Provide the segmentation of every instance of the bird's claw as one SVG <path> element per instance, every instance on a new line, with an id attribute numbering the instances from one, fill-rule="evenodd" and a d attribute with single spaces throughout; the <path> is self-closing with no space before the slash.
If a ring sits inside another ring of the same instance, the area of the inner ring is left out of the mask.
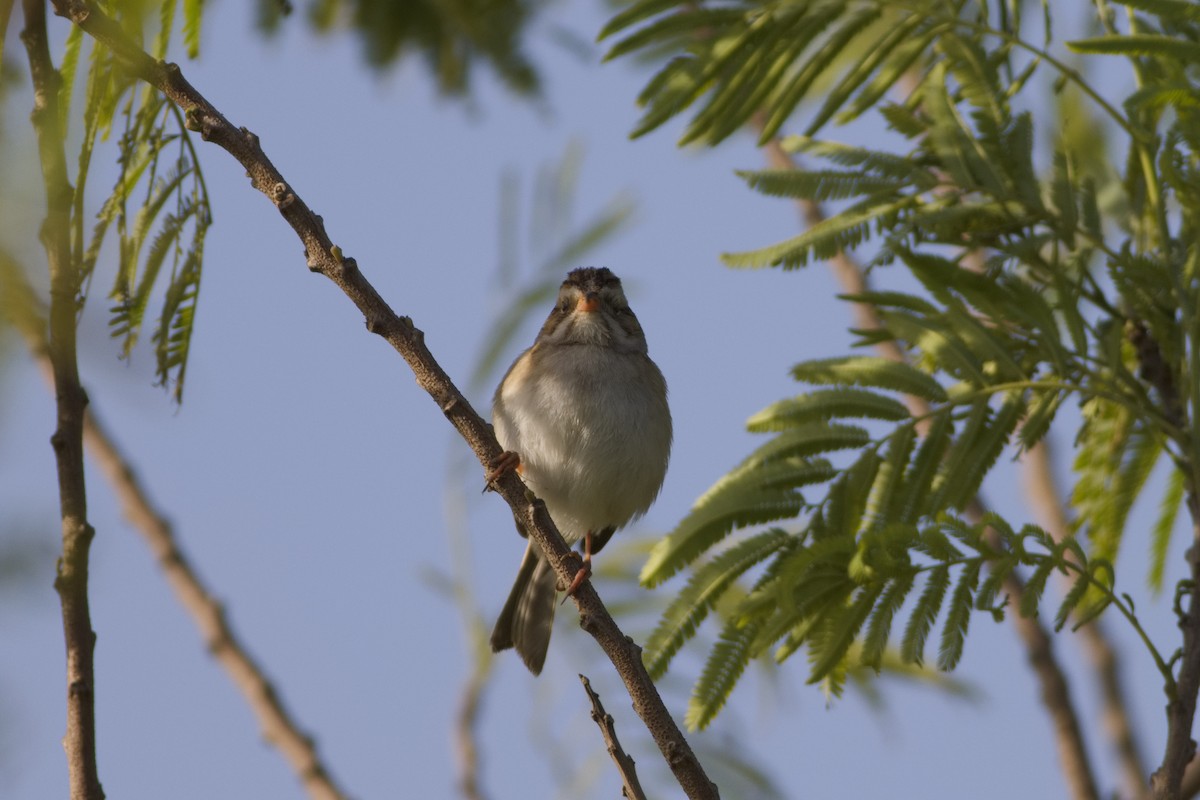
<path id="1" fill-rule="evenodd" d="M 577 572 L 569 587 L 568 587 L 560 604 L 565 603 L 567 599 L 574 595 L 580 587 L 592 574 L 591 562 L 590 557 L 585 557 L 580 568 Z"/>
<path id="2" fill-rule="evenodd" d="M 485 474 L 485 481 L 484 492 L 494 488 L 495 482 L 509 472 L 515 470 L 520 472 L 521 462 L 519 454 L 511 451 L 504 451 L 488 463 L 488 470 Z"/>

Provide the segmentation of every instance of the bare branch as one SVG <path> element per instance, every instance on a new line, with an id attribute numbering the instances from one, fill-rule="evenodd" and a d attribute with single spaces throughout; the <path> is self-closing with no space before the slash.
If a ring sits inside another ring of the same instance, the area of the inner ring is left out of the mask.
<path id="1" fill-rule="evenodd" d="M 1102 619 L 1096 619 L 1078 630 L 1080 641 L 1100 683 L 1104 727 L 1117 753 L 1125 795 L 1133 800 L 1144 798 L 1148 792 L 1147 779 L 1148 772 L 1133 730 L 1126 697 L 1121 681 L 1121 662 L 1105 630 Z M 1070 525 L 1052 466 L 1051 449 L 1047 440 L 1042 440 L 1022 456 L 1021 461 L 1024 468 L 1024 491 L 1040 523 L 1058 543 L 1070 536 Z"/>
<path id="2" fill-rule="evenodd" d="M 27 50 L 34 92 L 33 124 L 37 138 L 48 210 L 40 235 L 47 255 L 50 278 L 49 349 L 56 398 L 57 424 L 51 439 L 56 458 L 62 525 L 62 555 L 58 560 L 55 587 L 60 597 L 66 650 L 67 724 L 63 744 L 67 759 L 71 800 L 100 800 L 105 796 L 99 780 L 96 758 L 93 656 L 96 637 L 91 625 L 88 595 L 89 549 L 95 532 L 88 522 L 82 435 L 84 412 L 87 400 L 79 382 L 76 348 L 76 325 L 79 272 L 70 255 L 69 227 L 73 189 L 69 183 L 59 116 L 58 95 L 61 78 L 54 67 L 48 49 L 44 0 L 24 0 L 25 28 L 20 36 Z"/>
<path id="3" fill-rule="evenodd" d="M 641 787 L 636 774 L 636 765 L 633 758 L 624 751 L 617 738 L 613 717 L 605 711 L 598 694 L 592 689 L 588 678 L 581 673 L 579 677 L 592 705 L 592 719 L 599 727 L 605 742 L 607 751 L 613 760 L 622 779 L 623 788 L 622 793 L 627 800 L 647 800 Z"/>
<path id="4" fill-rule="evenodd" d="M 223 609 L 181 551 L 166 516 L 155 507 L 124 454 L 90 408 L 85 412 L 83 434 L 85 448 L 107 479 L 128 521 L 141 535 L 159 563 L 180 604 L 198 627 L 209 651 L 228 674 L 258 720 L 265 739 L 279 749 L 314 800 L 343 800 L 347 795 L 338 788 L 317 753 L 315 743 L 292 718 L 279 697 L 279 693 L 229 625 Z M 53 373 L 35 295 L 17 266 L 0 253 L 0 296 L 5 298 L 0 311 L 18 329 L 46 378 L 52 383 Z"/>
<path id="5" fill-rule="evenodd" d="M 1167 707 L 1168 729 L 1163 761 L 1151 777 L 1151 789 L 1155 800 L 1174 800 L 1180 797 L 1186 768 L 1196 755 L 1196 745 L 1192 733 L 1200 690 L 1200 478 L 1196 477 L 1200 465 L 1185 462 L 1182 466 L 1187 476 L 1187 505 L 1193 525 L 1193 541 L 1186 555 L 1189 568 L 1189 579 L 1181 583 L 1177 591 L 1176 608 L 1183 640 L 1176 680 L 1167 686 L 1168 702 Z M 1125 334 L 1135 349 L 1139 365 L 1139 376 L 1156 390 L 1164 415 L 1183 440 L 1179 442 L 1184 453 L 1193 453 L 1186 407 L 1172 366 L 1165 360 L 1158 344 L 1141 322 L 1134 320 L 1127 324 Z"/>
<path id="6" fill-rule="evenodd" d="M 55 0 L 55 9 L 115 52 L 136 77 L 156 87 L 184 111 L 189 127 L 230 153 L 245 167 L 254 187 L 268 196 L 304 244 L 309 269 L 328 277 L 347 295 L 364 316 L 367 329 L 385 339 L 408 363 L 419 383 L 471 447 L 483 466 L 502 452 L 490 427 L 474 410 L 425 346 L 422 334 L 408 317 L 398 317 L 359 270 L 354 259 L 345 257 L 325 232 L 323 220 L 297 195 L 263 152 L 254 133 L 234 127 L 215 107 L 188 83 L 177 66 L 154 60 L 125 34 L 121 27 L 85 0 Z M 592 635 L 619 672 L 640 715 L 686 794 L 693 798 L 716 798 L 718 793 L 664 704 L 642 663 L 641 649 L 618 628 L 589 581 L 572 596 L 580 612 L 580 626 Z M 568 548 L 540 501 L 531 500 L 518 476 L 512 472 L 496 482 L 495 488 L 539 546 L 563 583 L 568 584 L 581 565 L 580 558 Z"/>
<path id="7" fill-rule="evenodd" d="M 1038 620 L 1011 613 L 1009 618 L 1022 642 L 1041 689 L 1041 697 L 1054 725 L 1060 761 L 1073 797 L 1077 800 L 1095 800 L 1098 795 L 1077 714 L 1070 696 L 1067 680 L 1054 654 L 1052 639 Z M 841 251 L 827 262 L 846 294 L 860 294 L 868 289 L 864 271 L 846 252 Z M 769 165 L 777 169 L 797 169 L 796 162 L 783 148 L 777 136 L 768 141 L 764 147 Z M 855 327 L 865 330 L 879 330 L 882 323 L 875 308 L 871 304 L 858 302 L 853 305 Z M 810 228 L 825 220 L 825 212 L 817 202 L 799 198 L 796 202 L 804 224 Z M 879 355 L 893 361 L 907 361 L 907 355 L 895 341 L 880 341 L 873 346 Z M 927 417 L 930 411 L 928 403 L 920 398 L 906 395 L 905 402 L 913 416 Z M 1025 588 L 1019 577 L 1011 572 L 1003 581 L 1003 588 L 1012 598 L 1018 598 Z M 984 517 L 985 507 L 977 498 L 967 509 L 967 516 L 978 522 Z M 998 543 L 995 530 L 988 529 L 988 539 L 994 545 Z"/>
<path id="8" fill-rule="evenodd" d="M 201 633 L 209 652 L 221 664 L 259 722 L 264 739 L 278 749 L 297 775 L 313 800 L 343 800 L 347 795 L 338 787 L 318 754 L 313 739 L 302 731 L 283 704 L 279 694 L 261 667 L 250 655 L 229 624 L 223 607 L 210 593 L 177 544 L 170 524 L 151 502 L 136 475 L 93 413 L 89 412 L 84 421 L 84 436 L 87 449 L 106 477 L 120 501 L 124 515 L 141 535 L 159 563 L 167 581 Z"/>

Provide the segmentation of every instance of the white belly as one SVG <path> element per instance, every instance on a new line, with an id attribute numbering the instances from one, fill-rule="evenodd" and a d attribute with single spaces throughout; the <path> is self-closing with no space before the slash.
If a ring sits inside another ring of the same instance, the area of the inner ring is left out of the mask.
<path id="1" fill-rule="evenodd" d="M 616 352 L 602 347 L 578 345 L 537 352 L 540 379 L 530 379 L 526 363 L 519 359 L 496 397 L 493 412 L 495 431 L 501 445 L 521 456 L 521 476 L 545 505 L 568 541 L 576 541 L 587 532 L 622 526 L 645 512 L 656 497 L 664 479 L 671 441 L 671 424 L 662 376 L 646 356 Z"/>

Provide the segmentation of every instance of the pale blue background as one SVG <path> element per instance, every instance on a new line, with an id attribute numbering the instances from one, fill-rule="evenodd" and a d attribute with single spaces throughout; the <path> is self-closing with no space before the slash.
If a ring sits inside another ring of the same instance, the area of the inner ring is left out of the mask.
<path id="1" fill-rule="evenodd" d="M 359 314 L 328 280 L 308 274 L 297 238 L 226 153 L 205 145 L 201 152 L 215 208 L 184 406 L 179 410 L 155 387 L 149 352 L 120 363 L 106 331 L 102 274 L 81 328 L 82 371 L 94 403 L 177 528 L 180 541 L 345 788 L 359 798 L 455 796 L 451 722 L 468 661 L 460 615 L 425 576 L 450 570 L 443 500 L 450 460 L 467 452 L 395 352 L 364 330 Z M 396 311 L 411 315 L 444 367 L 464 385 L 487 326 L 508 298 L 497 289 L 499 174 L 507 168 L 521 177 L 525 210 L 535 169 L 557 159 L 573 136 L 586 144 L 578 217 L 589 217 L 621 189 L 639 200 L 638 224 L 588 259 L 621 274 L 671 389 L 677 441 L 663 496 L 634 531 L 650 537 L 670 529 L 699 494 L 756 443 L 741 423 L 764 404 L 797 391 L 786 372 L 795 361 L 845 352 L 849 317 L 823 264 L 799 274 L 728 271 L 717 254 L 776 242 L 799 231 L 793 207 L 746 191 L 732 170 L 761 167 L 763 158 L 743 135 L 714 152 L 676 150 L 677 124 L 635 143 L 628 140 L 644 75 L 630 63 L 584 62 L 551 40 L 556 24 L 590 40 L 605 19 L 598 3 L 574 2 L 552 8 L 533 30 L 529 46 L 546 79 L 543 108 L 516 100 L 482 73 L 473 110 L 437 97 L 418 63 L 373 80 L 348 35 L 315 40 L 299 19 L 268 44 L 252 30 L 250 10 L 226 1 L 206 10 L 202 59 L 184 65 L 185 75 L 233 121 L 258 133 L 266 151 Z M 788 797 L 1053 797 L 1064 793 L 1049 725 L 1010 627 L 976 616 L 959 675 L 981 691 L 975 705 L 896 682 L 885 683 L 886 711 L 872 711 L 854 689 L 828 709 L 799 656 L 768 681 L 753 673 L 737 690 L 723 732 L 759 759 Z M 261 741 L 255 721 L 184 615 L 138 536 L 124 523 L 100 474 L 89 471 L 90 516 L 98 532 L 92 551 L 100 775 L 109 798 L 299 798 L 298 784 L 281 758 Z M 639 725 L 590 639 L 566 634 L 576 615 L 568 604 L 544 675 L 535 682 L 514 657 L 501 658 L 480 728 L 484 786 L 494 799 L 585 795 L 559 783 L 587 761 L 591 798 L 620 793 L 573 676 L 591 674 L 627 743 L 639 748 Z M 0 589 L 0 797 L 65 797 L 62 638 L 49 558 L 29 583 Z M 5 531 L 30 530 L 53 548 L 57 538 L 50 396 L 27 359 L 17 356 L 2 374 L 0 417 L 0 512 Z M 503 599 L 523 548 L 501 501 L 470 492 L 469 529 L 477 594 L 490 621 Z M 1107 617 L 1127 651 L 1127 680 L 1151 767 L 1162 744 L 1160 678 L 1115 616 Z M 1175 637 L 1168 602 L 1143 599 L 1144 545 L 1134 538 L 1120 576 L 1151 632 L 1165 648 Z M 1056 640 L 1081 708 L 1091 708 L 1095 692 L 1069 634 Z M 1026 519 L 1009 467 L 988 488 L 989 501 L 1017 521 Z M 1084 721 L 1103 787 L 1114 787 L 1114 770 L 1094 713 Z M 7 106 L 8 153 L 29 136 L 24 98 Z M 37 164 L 32 156 L 0 164 L 0 179 L 34 181 Z M 8 231 L 39 224 L 41 201 L 6 211 Z M 671 704 L 680 716 L 697 661 L 685 655 Z M 655 754 L 636 749 L 644 774 L 661 770 Z M 6 45 L 20 58 L 18 12 Z M 1140 510 L 1131 531 L 1144 530 L 1153 507 Z"/>

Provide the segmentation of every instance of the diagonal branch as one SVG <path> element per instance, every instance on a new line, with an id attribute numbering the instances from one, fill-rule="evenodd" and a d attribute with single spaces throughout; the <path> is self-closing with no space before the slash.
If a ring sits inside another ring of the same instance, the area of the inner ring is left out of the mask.
<path id="1" fill-rule="evenodd" d="M 606 712 L 597 693 L 592 689 L 589 679 L 581 673 L 579 677 L 592 705 L 591 717 L 600 728 L 608 753 L 613 760 L 622 779 L 622 796 L 630 800 L 646 800 L 646 796 L 637 776 L 635 761 L 621 746 L 617 737 L 615 725 L 612 715 Z"/>
<path id="2" fill-rule="evenodd" d="M 129 464 L 93 413 L 89 412 L 84 419 L 84 438 L 86 447 L 119 498 L 125 516 L 141 535 L 161 566 L 167 581 L 201 633 L 210 653 L 224 668 L 257 719 L 264 739 L 278 749 L 290 765 L 313 800 L 342 800 L 347 796 L 337 785 L 319 756 L 313 739 L 302 731 L 283 703 L 278 692 L 231 628 L 222 606 L 208 590 L 177 544 L 170 524 L 153 505 Z"/>
<path id="3" fill-rule="evenodd" d="M 1099 797 L 1083 738 L 1082 729 L 1070 695 L 1067 679 L 1054 654 L 1052 638 L 1037 619 L 1010 613 L 1009 618 L 1021 640 L 1041 690 L 1042 702 L 1050 715 L 1055 731 L 1060 761 L 1073 797 L 1077 800 L 1093 800 Z M 863 269 L 845 251 L 840 251 L 827 262 L 847 294 L 860 294 L 868 289 Z M 794 159 L 784 150 L 778 137 L 773 137 L 764 147 L 769 166 L 776 169 L 798 169 Z M 879 330 L 884 326 L 875 308 L 868 303 L 856 302 L 853 306 L 856 327 L 863 330 Z M 796 203 L 806 226 L 811 228 L 825 219 L 824 211 L 817 202 L 800 198 Z M 887 340 L 875 343 L 876 353 L 892 361 L 907 361 L 907 355 L 895 341 Z M 928 417 L 930 410 L 927 402 L 918 397 L 906 396 L 905 402 L 914 417 Z M 1019 577 L 1011 573 L 1003 581 L 1004 592 L 1016 599 L 1025 589 Z M 967 509 L 967 515 L 977 522 L 984 516 L 985 508 L 977 498 Z"/>
<path id="4" fill-rule="evenodd" d="M 70 237 L 71 207 L 74 191 L 68 179 L 58 101 L 61 79 L 49 55 L 44 0 L 24 0 L 25 28 L 20 36 L 27 50 L 34 93 L 32 120 L 38 142 L 47 208 L 40 236 L 47 255 L 50 279 L 49 350 L 56 398 L 57 422 L 51 441 L 56 457 L 62 527 L 62 553 L 57 564 L 55 587 L 60 597 L 66 650 L 67 724 L 63 744 L 67 759 L 71 800 L 99 800 L 105 796 L 98 777 L 96 755 L 93 657 L 96 637 L 91 624 L 88 591 L 89 550 L 95 532 L 87 520 L 87 505 L 83 453 L 83 421 L 87 399 L 79 380 L 76 347 L 77 295 L 79 288 L 79 268 L 71 258 Z"/>
<path id="5" fill-rule="evenodd" d="M 154 60 L 125 34 L 119 25 L 86 0 L 55 0 L 56 11 L 115 52 L 134 76 L 156 87 L 184 111 L 189 127 L 230 153 L 245 167 L 254 187 L 268 196 L 305 246 L 308 268 L 332 280 L 364 315 L 367 330 L 384 338 L 407 362 L 419 383 L 471 447 L 481 464 L 488 464 L 502 451 L 490 427 L 474 410 L 425 345 L 423 335 L 407 317 L 398 317 L 359 270 L 354 259 L 346 257 L 325 232 L 323 220 L 293 191 L 262 150 L 257 137 L 244 128 L 236 128 L 183 77 L 179 67 Z M 679 783 L 690 798 L 715 798 L 719 794 L 666 708 L 642 662 L 640 648 L 618 628 L 589 581 L 572 596 L 580 612 L 580 626 L 594 638 L 617 669 L 633 701 L 634 709 L 643 720 Z M 498 481 L 495 487 L 566 585 L 580 567 L 580 559 L 568 548 L 540 501 L 531 500 L 518 476 L 511 473 Z"/>
<path id="6" fill-rule="evenodd" d="M 125 517 L 141 535 L 160 564 L 165 577 L 179 601 L 199 629 L 210 652 L 225 669 L 258 720 L 264 739 L 279 749 L 314 800 L 342 800 L 347 796 L 335 783 L 317 753 L 313 739 L 302 731 L 284 706 L 276 689 L 229 625 L 223 609 L 180 550 L 166 516 L 155 507 L 129 462 L 90 408 L 84 415 L 83 434 L 85 448 L 107 479 L 122 508 Z M 38 301 L 19 268 L 0 252 L 0 312 L 19 332 L 46 377 L 52 381 L 52 370 Z"/>
<path id="7" fill-rule="evenodd" d="M 1078 630 L 1082 645 L 1099 681 L 1103 714 L 1103 725 L 1116 752 L 1125 794 L 1131 800 L 1139 800 L 1147 795 L 1147 770 L 1135 736 L 1121 677 L 1121 664 L 1119 656 L 1103 626 L 1104 619 L 1095 619 Z M 1034 510 L 1039 522 L 1058 543 L 1070 535 L 1070 524 L 1052 467 L 1050 444 L 1043 440 L 1022 456 L 1021 461 L 1024 468 L 1025 494 Z"/>

